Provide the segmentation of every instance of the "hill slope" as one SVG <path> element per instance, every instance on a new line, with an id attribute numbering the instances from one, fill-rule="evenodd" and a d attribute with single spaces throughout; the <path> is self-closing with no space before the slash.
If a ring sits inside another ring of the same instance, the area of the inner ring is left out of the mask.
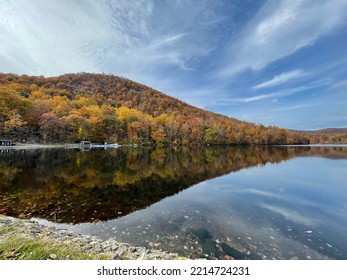
<path id="1" fill-rule="evenodd" d="M 143 85 L 130 80 L 111 75 L 80 73 L 47 78 L 34 76 L 7 74 L 0 74 L 0 137 L 23 142 L 47 142 L 51 143 L 79 141 L 83 139 L 89 139 L 95 142 L 107 141 L 111 142 L 148 144 L 153 143 L 162 144 L 291 144 L 308 143 L 309 139 L 304 134 L 274 127 L 267 127 L 245 122 L 203 110 L 195 107 Z"/>

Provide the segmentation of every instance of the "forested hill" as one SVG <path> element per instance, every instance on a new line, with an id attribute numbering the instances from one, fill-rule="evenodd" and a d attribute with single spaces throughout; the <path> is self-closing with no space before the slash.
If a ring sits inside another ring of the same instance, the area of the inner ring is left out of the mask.
<path id="1" fill-rule="evenodd" d="M 7 74 L 0 74 L 0 137 L 22 142 L 36 142 L 55 143 L 72 142 L 88 139 L 94 142 L 108 142 L 148 144 L 152 143 L 161 144 L 296 144 L 309 142 L 309 136 L 299 132 L 295 132 L 271 126 L 267 127 L 256 124 L 244 122 L 218 114 L 202 110 L 143 85 L 130 80 L 111 75 L 80 73 L 78 74 L 68 74 L 57 77 L 46 78 L 41 76 L 34 76 Z"/>

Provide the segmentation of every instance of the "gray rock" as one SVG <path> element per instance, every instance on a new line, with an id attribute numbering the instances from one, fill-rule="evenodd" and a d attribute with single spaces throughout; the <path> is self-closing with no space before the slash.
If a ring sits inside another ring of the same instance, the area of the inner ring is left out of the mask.
<path id="1" fill-rule="evenodd" d="M 53 260 L 55 260 L 57 257 L 57 255 L 55 254 L 50 254 L 49 258 Z"/>

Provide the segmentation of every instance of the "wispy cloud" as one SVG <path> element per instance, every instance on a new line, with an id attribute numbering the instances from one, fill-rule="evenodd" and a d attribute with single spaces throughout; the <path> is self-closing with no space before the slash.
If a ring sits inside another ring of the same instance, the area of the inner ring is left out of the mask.
<path id="1" fill-rule="evenodd" d="M 0 3 L 0 42 L 7 42 L 0 47 L 0 71 L 33 74 L 56 75 L 68 72 L 109 72 L 124 76 L 141 81 L 144 75 L 161 76 L 163 67 L 175 67 L 180 71 L 186 71 L 192 69 L 189 65 L 190 60 L 207 55 L 214 46 L 207 40 L 209 28 L 215 28 L 215 16 L 212 12 L 206 15 L 204 9 L 208 6 L 213 7 L 209 1 L 203 1 L 197 8 L 187 4 L 172 1 L 165 6 L 152 0 L 140 1 L 116 0 L 118 1 L 102 0 L 98 1 L 86 0 L 82 4 L 78 1 L 62 1 L 58 0 L 46 1 L 41 0 L 25 1 L 6 0 Z M 197 29 L 195 20 L 202 17 L 206 22 L 213 22 L 208 27 Z"/>
<path id="2" fill-rule="evenodd" d="M 316 86 L 300 86 L 302 87 L 297 87 L 288 89 L 280 90 L 272 93 L 257 95 L 257 96 L 242 98 L 236 98 L 220 99 L 220 101 L 224 101 L 243 102 L 252 102 L 266 99 L 277 98 L 288 96 L 293 94 L 311 89 L 315 87 Z"/>
<path id="3" fill-rule="evenodd" d="M 111 28 L 108 24 L 109 19 L 106 12 L 106 7 L 102 5 L 92 6 L 87 2 L 82 7 L 75 1 L 66 2 L 60 1 L 44 1 L 40 0 L 28 1 L 7 1 L 0 2 L 0 42 L 6 42 L 0 49 L 0 71 L 21 73 L 50 75 L 65 72 L 77 72 L 84 71 L 97 72 L 99 69 L 96 63 L 83 50 L 86 46 L 91 45 L 96 41 L 104 43 Z"/>
<path id="4" fill-rule="evenodd" d="M 300 109 L 309 107 L 313 107 L 315 105 L 311 104 L 298 104 L 296 105 L 284 107 L 275 108 L 274 110 L 277 111 L 288 111 Z"/>
<path id="5" fill-rule="evenodd" d="M 341 26 L 345 23 L 347 15 L 347 1 L 333 0 L 329 1 L 319 0 L 298 1 L 286 0 L 281 0 L 277 1 L 268 1 L 255 18 L 242 33 L 237 41 L 232 40 L 223 59 L 222 66 L 218 73 L 218 77 L 225 77 L 232 76 L 245 70 L 258 70 L 262 69 L 273 62 L 286 57 L 305 47 L 313 45 L 318 39 Z"/>
<path id="6" fill-rule="evenodd" d="M 257 85 L 253 86 L 253 89 L 260 89 L 277 86 L 285 83 L 289 81 L 297 78 L 302 77 L 306 75 L 304 71 L 300 69 L 299 69 L 291 71 L 282 73 L 282 74 L 276 76 L 270 80 L 264 82 Z"/>
<path id="7" fill-rule="evenodd" d="M 266 99 L 282 96 L 284 96 L 283 94 L 279 93 L 275 92 L 277 93 L 272 93 L 268 94 L 258 95 L 253 97 L 243 98 L 238 98 L 230 99 L 230 101 L 245 102 L 252 102 L 261 100 Z"/>
<path id="8" fill-rule="evenodd" d="M 331 88 L 334 89 L 343 89 L 347 90 L 347 79 L 345 80 L 339 81 L 332 85 Z"/>

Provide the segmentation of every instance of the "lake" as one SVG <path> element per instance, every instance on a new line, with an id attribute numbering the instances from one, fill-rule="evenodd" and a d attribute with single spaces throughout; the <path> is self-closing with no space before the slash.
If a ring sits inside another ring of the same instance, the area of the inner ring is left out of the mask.
<path id="1" fill-rule="evenodd" d="M 70 230 L 77 233 L 94 235 L 104 239 L 112 238 L 135 245 L 164 250 L 192 258 L 227 259 L 347 259 L 347 146 L 316 147 L 252 146 L 242 147 L 139 148 L 95 149 L 87 151 L 61 149 L 0 151 L 0 213 L 16 217 L 32 219 L 42 224 Z"/>

